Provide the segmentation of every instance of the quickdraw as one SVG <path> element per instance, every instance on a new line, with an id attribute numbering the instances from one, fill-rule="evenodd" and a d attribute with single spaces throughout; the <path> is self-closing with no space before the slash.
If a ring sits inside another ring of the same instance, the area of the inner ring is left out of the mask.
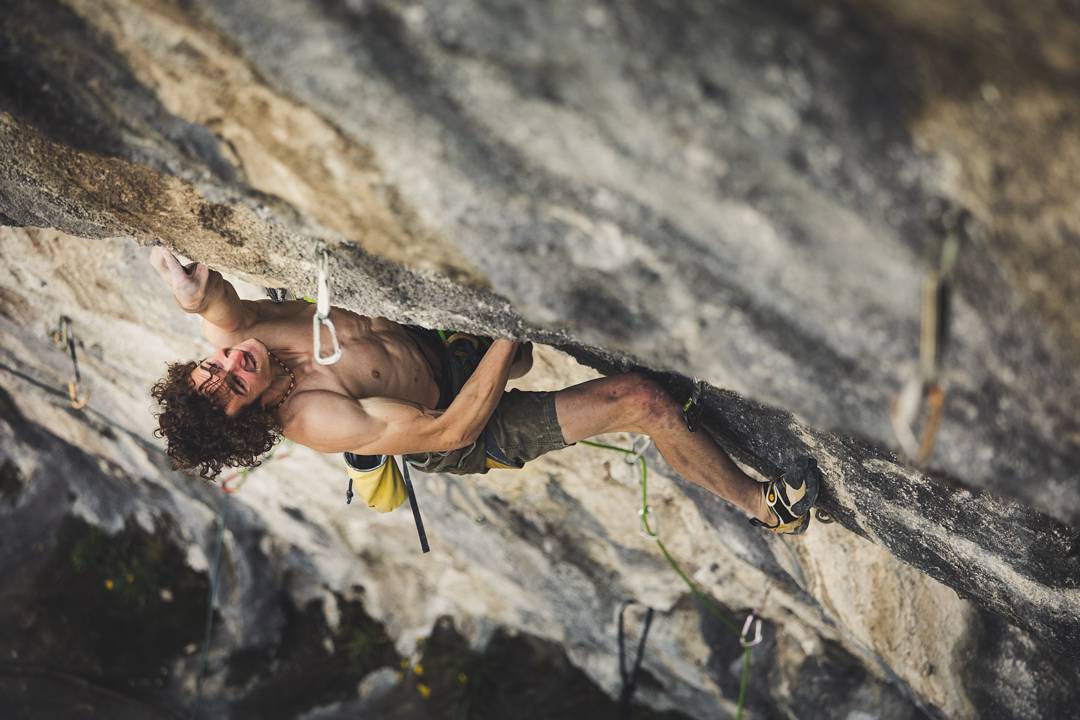
<path id="1" fill-rule="evenodd" d="M 772 585 L 766 583 L 762 598 L 757 607 L 748 614 L 743 625 L 740 635 L 740 643 L 743 648 L 749 648 L 757 645 L 761 643 L 763 639 L 762 634 L 762 614 Z M 752 637 L 751 634 L 751 628 L 753 628 Z"/>
<path id="2" fill-rule="evenodd" d="M 667 562 L 692 592 L 717 619 L 739 637 L 743 650 L 742 666 L 739 693 L 737 701 L 736 720 L 741 720 L 744 712 L 749 682 L 751 653 L 753 645 L 761 642 L 761 631 L 760 612 L 768 592 L 768 585 L 759 608 L 748 619 L 758 618 L 755 636 L 749 639 L 749 644 L 745 644 L 747 628 L 744 623 L 744 632 L 740 631 L 734 620 L 718 607 L 714 600 L 695 583 L 672 556 L 658 534 L 649 523 L 649 519 L 654 517 L 647 501 L 647 464 L 643 455 L 651 443 L 650 439 L 639 449 L 636 441 L 631 449 L 624 448 L 590 440 L 581 440 L 581 444 L 622 453 L 627 463 L 635 463 L 640 467 L 641 475 L 642 508 L 639 512 L 642 534 L 655 541 L 659 550 Z"/>
<path id="3" fill-rule="evenodd" d="M 747 615 L 740 634 L 740 645 L 745 648 L 752 647 L 761 643 L 763 639 L 762 636 L 762 621 L 753 611 Z M 753 639 L 751 639 L 751 625 L 754 629 Z"/>
<path id="4" fill-rule="evenodd" d="M 77 410 L 83 409 L 88 403 L 90 399 L 89 391 L 80 397 L 81 376 L 76 351 L 76 339 L 72 329 L 72 322 L 69 316 L 64 315 L 60 317 L 58 328 L 52 333 L 52 337 L 57 346 L 67 350 L 73 366 L 73 378 L 68 384 L 68 394 L 71 407 Z"/>
<path id="5" fill-rule="evenodd" d="M 317 362 L 322 365 L 333 365 L 340 359 L 342 352 L 337 338 L 335 326 L 329 317 L 331 307 L 329 287 L 329 254 L 325 244 L 320 241 L 316 249 L 316 259 L 318 271 L 316 302 L 316 311 L 313 317 L 313 341 L 314 355 Z M 329 356 L 322 356 L 321 351 L 321 330 L 324 325 L 328 329 L 331 339 L 333 351 Z"/>
<path id="6" fill-rule="evenodd" d="M 655 516 L 650 505 L 643 501 L 643 507 L 638 511 L 639 521 L 639 531 L 642 536 L 651 539 L 658 539 L 658 521 Z M 652 444 L 652 440 L 646 436 L 641 436 L 633 441 L 630 452 L 625 455 L 623 459 L 627 465 L 644 467 L 644 454 Z"/>
<path id="7" fill-rule="evenodd" d="M 940 240 L 934 246 L 933 264 L 927 271 L 923 284 L 918 373 L 910 378 L 892 402 L 890 408 L 890 420 L 896 438 L 904 454 L 917 464 L 923 464 L 931 455 L 943 415 L 945 394 L 940 382 L 943 360 L 949 336 L 951 277 L 959 253 L 962 236 L 967 234 L 970 216 L 967 212 L 939 209 L 932 224 Z M 925 413 L 925 420 L 921 431 L 916 431 L 915 424 Z"/>

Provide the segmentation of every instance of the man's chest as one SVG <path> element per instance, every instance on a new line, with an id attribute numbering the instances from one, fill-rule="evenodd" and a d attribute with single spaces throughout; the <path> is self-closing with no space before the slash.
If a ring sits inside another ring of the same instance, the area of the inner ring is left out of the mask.
<path id="1" fill-rule="evenodd" d="M 304 303 L 290 308 L 268 308 L 269 312 L 250 329 L 251 333 L 292 367 L 297 375 L 296 393 L 311 390 L 327 390 L 354 398 L 388 395 L 394 396 L 404 392 L 412 396 L 411 388 L 400 387 L 403 375 L 415 375 L 415 347 L 401 326 L 383 318 L 370 318 L 339 308 L 332 308 L 330 317 L 341 353 L 339 360 L 330 366 L 316 363 L 313 322 L 315 307 Z M 328 357 L 334 350 L 329 328 L 322 326 L 319 333 L 320 339 L 319 356 Z"/>

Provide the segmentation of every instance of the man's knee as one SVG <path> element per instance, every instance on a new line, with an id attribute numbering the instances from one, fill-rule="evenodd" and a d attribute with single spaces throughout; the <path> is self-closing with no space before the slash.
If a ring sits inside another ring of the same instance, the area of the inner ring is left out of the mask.
<path id="1" fill-rule="evenodd" d="M 622 396 L 621 400 L 627 414 L 635 420 L 635 424 L 640 425 L 650 424 L 660 419 L 665 419 L 670 413 L 673 402 L 664 389 L 656 382 L 644 374 L 637 372 L 632 372 L 620 376 L 620 392 Z"/>

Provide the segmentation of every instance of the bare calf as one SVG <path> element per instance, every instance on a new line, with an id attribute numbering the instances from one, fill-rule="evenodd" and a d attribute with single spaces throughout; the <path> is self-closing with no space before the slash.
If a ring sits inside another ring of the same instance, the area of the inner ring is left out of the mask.
<path id="1" fill-rule="evenodd" d="M 640 373 L 629 373 L 585 382 L 556 393 L 556 413 L 566 441 L 571 443 L 609 432 L 633 432 L 647 435 L 653 440 L 662 456 L 680 475 L 738 507 L 750 516 L 768 522 L 772 522 L 772 515 L 762 498 L 761 485 L 741 471 L 720 447 L 703 431 L 691 433 L 686 426 L 679 405 L 656 383 Z"/>

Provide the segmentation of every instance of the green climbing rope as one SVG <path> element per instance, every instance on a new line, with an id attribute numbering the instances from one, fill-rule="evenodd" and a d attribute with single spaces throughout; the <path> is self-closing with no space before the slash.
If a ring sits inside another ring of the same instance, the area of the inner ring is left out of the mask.
<path id="1" fill-rule="evenodd" d="M 672 556 L 658 535 L 649 525 L 650 510 L 647 500 L 647 464 L 642 454 L 634 450 L 594 441 L 582 440 L 582 444 L 613 451 L 635 457 L 641 471 L 642 507 L 640 514 L 643 531 L 655 541 L 666 561 L 684 582 L 695 596 L 701 600 L 713 615 L 738 636 L 743 647 L 742 667 L 737 707 L 736 720 L 741 720 L 744 712 L 749 680 L 750 662 L 752 648 L 743 644 L 743 636 L 736 624 L 689 576 Z"/>

